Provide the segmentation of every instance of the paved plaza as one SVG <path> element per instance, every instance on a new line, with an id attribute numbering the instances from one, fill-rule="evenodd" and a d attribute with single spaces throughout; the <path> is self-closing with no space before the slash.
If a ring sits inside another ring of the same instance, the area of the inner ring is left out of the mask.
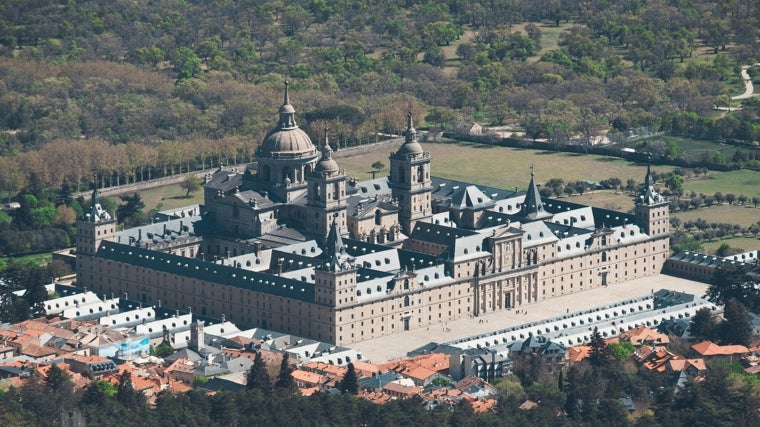
<path id="1" fill-rule="evenodd" d="M 674 290 L 701 296 L 706 292 L 708 284 L 665 275 L 655 275 L 610 286 L 562 296 L 514 309 L 492 312 L 473 318 L 456 320 L 434 326 L 404 332 L 389 336 L 364 341 L 347 346 L 361 353 L 364 359 L 379 363 L 404 357 L 408 351 L 418 348 L 432 341 L 440 343 L 535 321 L 552 318 L 570 312 L 580 311 L 638 297 L 642 297 L 660 289 Z"/>

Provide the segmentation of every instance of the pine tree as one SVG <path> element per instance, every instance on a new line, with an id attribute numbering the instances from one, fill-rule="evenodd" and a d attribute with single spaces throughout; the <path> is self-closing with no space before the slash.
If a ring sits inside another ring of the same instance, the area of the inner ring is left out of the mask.
<path id="1" fill-rule="evenodd" d="M 725 303 L 723 317 L 726 319 L 720 324 L 721 336 L 721 344 L 732 344 L 748 346 L 752 336 L 752 324 L 747 310 L 744 305 L 734 300 Z"/>
<path id="2" fill-rule="evenodd" d="M 591 343 L 591 347 L 590 358 L 591 363 L 596 366 L 600 366 L 606 358 L 606 343 L 602 336 L 599 332 L 596 326 L 593 331 Z"/>
<path id="3" fill-rule="evenodd" d="M 140 392 L 134 389 L 131 374 L 128 370 L 125 370 L 120 377 L 119 383 L 116 395 L 116 400 L 122 404 L 123 406 L 131 411 L 135 411 L 144 409 L 146 401 L 144 395 Z"/>
<path id="4" fill-rule="evenodd" d="M 354 395 L 358 394 L 359 384 L 358 386 L 358 381 L 354 366 L 351 362 L 347 366 L 347 371 L 340 383 L 340 389 L 345 393 L 354 394 Z"/>
<path id="5" fill-rule="evenodd" d="M 62 369 L 56 364 L 52 364 L 44 381 L 47 387 L 53 392 L 58 392 L 62 391 L 65 385 L 70 382 L 70 376 Z"/>
<path id="6" fill-rule="evenodd" d="M 279 375 L 277 380 L 275 384 L 275 388 L 287 390 L 295 390 L 295 383 L 292 376 L 292 369 L 289 362 L 289 354 L 285 353 L 282 359 Z"/>
<path id="7" fill-rule="evenodd" d="M 247 380 L 246 389 L 251 390 L 255 389 L 263 391 L 271 390 L 271 382 L 267 371 L 265 362 L 261 350 L 256 355 L 252 366 L 247 375 Z"/>

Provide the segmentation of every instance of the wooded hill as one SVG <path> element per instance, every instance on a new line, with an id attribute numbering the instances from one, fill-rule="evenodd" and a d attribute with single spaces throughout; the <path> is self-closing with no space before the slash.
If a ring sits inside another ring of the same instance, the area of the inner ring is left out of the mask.
<path id="1" fill-rule="evenodd" d="M 757 108 L 714 117 L 713 105 L 727 104 L 728 95 L 739 92 L 738 67 L 759 57 L 758 28 L 760 8 L 752 2 L 714 1 L 636 1 L 612 2 L 560 0 L 351 2 L 330 0 L 105 2 L 75 1 L 65 2 L 5 2 L 0 8 L 0 147 L 0 190 L 14 193 L 21 189 L 66 188 L 69 192 L 90 184 L 96 173 L 104 186 L 250 157 L 266 131 L 274 124 L 286 77 L 293 82 L 291 93 L 299 124 L 315 138 L 327 125 L 337 146 L 371 140 L 377 131 L 397 131 L 405 126 L 404 115 L 409 106 L 430 125 L 448 127 L 457 122 L 476 119 L 483 122 L 519 124 L 531 137 L 563 142 L 573 135 L 591 136 L 610 128 L 623 131 L 641 126 L 698 137 L 752 141 L 760 139 Z M 545 49 L 542 35 L 559 32 L 556 49 Z"/>

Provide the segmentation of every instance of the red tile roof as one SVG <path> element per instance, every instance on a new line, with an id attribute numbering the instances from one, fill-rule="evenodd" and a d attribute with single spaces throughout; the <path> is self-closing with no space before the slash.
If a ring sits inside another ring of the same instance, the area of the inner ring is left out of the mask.
<path id="1" fill-rule="evenodd" d="M 745 354 L 750 351 L 747 347 L 740 345 L 731 345 L 721 346 L 711 342 L 712 341 L 704 341 L 691 346 L 691 348 L 698 353 L 703 356 L 733 355 Z"/>

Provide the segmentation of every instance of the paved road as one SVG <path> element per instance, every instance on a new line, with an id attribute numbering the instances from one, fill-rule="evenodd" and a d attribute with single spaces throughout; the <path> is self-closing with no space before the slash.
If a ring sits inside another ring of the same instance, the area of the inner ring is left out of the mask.
<path id="1" fill-rule="evenodd" d="M 440 343 L 521 324 L 550 318 L 570 312 L 578 311 L 646 295 L 663 288 L 701 295 L 705 293 L 707 288 L 706 284 L 665 275 L 657 275 L 603 288 L 599 288 L 555 298 L 522 307 L 527 314 L 517 314 L 514 309 L 494 312 L 471 319 L 463 319 L 433 326 L 428 329 L 417 329 L 390 336 L 365 341 L 347 346 L 360 352 L 367 359 L 378 363 L 404 357 L 408 351 L 415 349 L 432 341 Z"/>

